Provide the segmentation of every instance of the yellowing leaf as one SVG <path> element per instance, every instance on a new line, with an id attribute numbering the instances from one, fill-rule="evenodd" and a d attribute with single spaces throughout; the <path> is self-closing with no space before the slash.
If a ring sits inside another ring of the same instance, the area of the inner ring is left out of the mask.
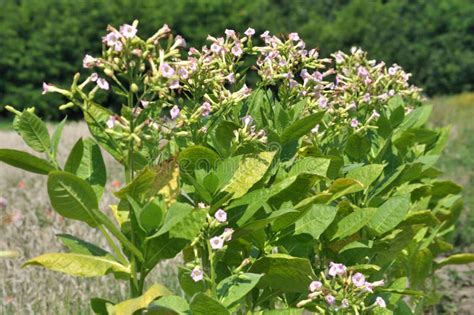
<path id="1" fill-rule="evenodd" d="M 23 266 L 32 265 L 38 265 L 48 269 L 80 277 L 91 277 L 102 276 L 112 272 L 130 274 L 130 266 L 125 266 L 113 260 L 103 257 L 80 254 L 72 253 L 49 253 L 34 258 L 27 261 Z"/>
<path id="2" fill-rule="evenodd" d="M 174 294 L 164 286 L 160 284 L 155 284 L 146 291 L 142 296 L 132 299 L 127 300 L 117 304 L 114 306 L 107 309 L 111 315 L 131 315 L 135 312 L 141 309 L 147 308 L 151 302 L 158 298 L 162 296 L 172 295 Z"/>

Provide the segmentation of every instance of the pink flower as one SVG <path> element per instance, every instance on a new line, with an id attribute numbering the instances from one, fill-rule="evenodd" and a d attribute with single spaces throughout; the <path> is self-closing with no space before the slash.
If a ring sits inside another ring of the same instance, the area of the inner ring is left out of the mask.
<path id="1" fill-rule="evenodd" d="M 237 57 L 241 56 L 243 52 L 242 48 L 240 44 L 237 44 L 233 47 L 232 47 L 231 51 L 233 55 Z"/>
<path id="2" fill-rule="evenodd" d="M 114 31 L 109 33 L 104 37 L 103 36 L 103 41 L 108 45 L 106 46 L 113 47 L 117 51 L 121 51 L 123 46 L 121 40 L 121 34 Z"/>
<path id="3" fill-rule="evenodd" d="M 335 303 L 336 299 L 335 297 L 329 294 L 330 295 L 325 296 L 326 303 L 327 302 L 329 305 L 333 305 Z"/>
<path id="4" fill-rule="evenodd" d="M 216 54 L 220 53 L 223 49 L 223 47 L 216 42 L 214 42 L 211 46 L 210 48 L 212 52 L 216 53 Z"/>
<path id="5" fill-rule="evenodd" d="M 366 102 L 369 102 L 371 97 L 372 96 L 368 93 L 364 94 L 363 100 Z"/>
<path id="6" fill-rule="evenodd" d="M 236 36 L 236 34 L 234 30 L 230 29 L 226 29 L 225 32 L 226 36 L 229 38 L 235 38 Z"/>
<path id="7" fill-rule="evenodd" d="M 309 291 L 312 292 L 313 292 L 321 290 L 322 287 L 322 283 L 319 281 L 312 281 L 309 286 Z"/>
<path id="8" fill-rule="evenodd" d="M 202 116 L 206 117 L 210 114 L 211 110 L 211 105 L 208 101 L 204 102 L 201 106 L 201 112 Z"/>
<path id="9" fill-rule="evenodd" d="M 98 77 L 97 82 L 98 87 L 104 90 L 109 90 L 109 83 L 103 78 L 99 78 Z"/>
<path id="10" fill-rule="evenodd" d="M 340 51 L 336 53 L 335 56 L 336 63 L 340 64 L 340 63 L 344 62 L 344 54 Z"/>
<path id="11" fill-rule="evenodd" d="M 168 63 L 164 62 L 160 65 L 160 71 L 163 77 L 168 78 L 172 77 L 174 75 L 175 71 Z"/>
<path id="12" fill-rule="evenodd" d="M 297 34 L 299 33 L 290 33 L 289 35 L 289 39 L 293 41 L 299 41 L 300 39 L 299 35 Z"/>
<path id="13" fill-rule="evenodd" d="M 83 59 L 83 67 L 86 68 L 91 68 L 95 65 L 96 61 L 96 58 L 93 57 L 87 54 L 86 54 Z"/>
<path id="14" fill-rule="evenodd" d="M 98 74 L 96 73 L 92 73 L 90 77 L 90 78 L 92 82 L 96 82 L 99 78 Z"/>
<path id="15" fill-rule="evenodd" d="M 375 303 L 378 306 L 382 308 L 386 308 L 386 304 L 383 298 L 381 297 L 377 297 Z"/>
<path id="16" fill-rule="evenodd" d="M 120 33 L 126 38 L 132 38 L 136 36 L 137 31 L 136 27 L 133 26 L 128 24 L 123 24 L 125 25 L 120 26 Z"/>
<path id="17" fill-rule="evenodd" d="M 326 109 L 328 105 L 328 101 L 326 97 L 322 96 L 321 96 L 319 100 L 319 107 L 323 109 Z"/>
<path id="18" fill-rule="evenodd" d="M 234 84 L 235 82 L 235 77 L 234 73 L 230 73 L 230 74 L 225 77 L 225 78 L 230 84 Z"/>
<path id="19" fill-rule="evenodd" d="M 210 244 L 212 249 L 217 250 L 222 249 L 222 248 L 224 244 L 224 240 L 221 236 L 217 236 L 210 239 Z"/>
<path id="20" fill-rule="evenodd" d="M 359 123 L 359 121 L 355 118 L 351 120 L 350 126 L 353 128 L 354 128 L 358 127 Z"/>
<path id="21" fill-rule="evenodd" d="M 357 273 L 352 276 L 352 281 L 356 287 L 360 287 L 364 285 L 365 283 L 365 276 L 361 273 Z"/>
<path id="22" fill-rule="evenodd" d="M 148 106 L 150 102 L 145 100 L 141 100 L 141 102 L 140 100 L 141 104 L 143 107 L 144 108 L 148 107 Z"/>
<path id="23" fill-rule="evenodd" d="M 269 36 L 269 32 L 268 30 L 266 31 L 259 36 L 263 39 L 267 39 L 271 36 Z"/>
<path id="24" fill-rule="evenodd" d="M 378 119 L 380 116 L 380 114 L 375 110 L 374 109 L 371 116 L 376 119 Z"/>
<path id="25" fill-rule="evenodd" d="M 368 282 L 365 283 L 365 290 L 371 293 L 373 293 L 373 288 L 384 285 L 384 280 L 380 280 L 372 283 Z"/>
<path id="26" fill-rule="evenodd" d="M 182 48 L 186 47 L 186 42 L 184 38 L 182 36 L 178 35 L 177 35 L 175 39 L 175 42 L 173 46 L 176 47 L 182 47 Z"/>
<path id="27" fill-rule="evenodd" d="M 227 219 L 227 213 L 223 210 L 222 209 L 218 209 L 215 214 L 214 216 L 218 222 L 222 223 L 226 221 Z"/>
<path id="28" fill-rule="evenodd" d="M 397 67 L 395 66 L 393 66 L 389 68 L 388 71 L 389 75 L 393 76 L 394 75 L 397 73 Z"/>
<path id="29" fill-rule="evenodd" d="M 316 82 L 319 82 L 323 80 L 323 74 L 318 71 L 315 71 L 312 75 L 312 76 Z"/>
<path id="30" fill-rule="evenodd" d="M 189 76 L 188 70 L 186 68 L 182 67 L 178 69 L 177 73 L 179 77 L 183 79 L 187 79 Z"/>
<path id="31" fill-rule="evenodd" d="M 341 276 L 345 274 L 346 272 L 346 266 L 342 264 L 331 262 L 330 264 L 329 275 L 333 277 L 337 275 Z"/>
<path id="32" fill-rule="evenodd" d="M 249 27 L 244 33 L 246 36 L 250 37 L 254 35 L 255 33 L 255 29 Z"/>
<path id="33" fill-rule="evenodd" d="M 179 117 L 180 113 L 180 110 L 178 106 L 176 105 L 174 105 L 171 109 L 170 111 L 170 115 L 173 120 Z"/>
<path id="34" fill-rule="evenodd" d="M 202 281 L 204 274 L 201 268 L 197 266 L 192 270 L 191 274 L 191 278 L 196 282 Z"/>
<path id="35" fill-rule="evenodd" d="M 368 76 L 369 73 L 368 72 L 366 68 L 362 66 L 359 66 L 358 69 L 358 74 L 360 77 L 364 77 L 364 78 Z"/>
<path id="36" fill-rule="evenodd" d="M 42 87 L 43 89 L 42 95 L 43 93 L 43 95 L 47 93 L 52 92 L 52 88 L 53 89 L 56 87 L 53 85 L 48 84 L 44 82 L 43 83 Z"/>

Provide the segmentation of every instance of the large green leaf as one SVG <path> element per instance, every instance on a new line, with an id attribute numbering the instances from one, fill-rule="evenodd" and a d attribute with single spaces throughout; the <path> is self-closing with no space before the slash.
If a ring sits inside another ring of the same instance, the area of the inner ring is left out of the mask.
<path id="1" fill-rule="evenodd" d="M 289 173 L 289 176 L 296 176 L 302 174 L 302 173 L 316 175 L 326 177 L 331 161 L 330 159 L 324 158 L 305 157 L 305 158 L 300 159 L 294 164 Z"/>
<path id="2" fill-rule="evenodd" d="M 23 266 L 32 265 L 37 265 L 42 266 L 48 269 L 80 277 L 93 277 L 106 275 L 109 272 L 130 274 L 130 267 L 122 265 L 116 261 L 107 258 L 73 253 L 49 253 L 34 258 L 27 261 Z"/>
<path id="3" fill-rule="evenodd" d="M 402 222 L 407 214 L 410 207 L 410 200 L 408 196 L 404 195 L 405 196 L 396 196 L 392 197 L 385 202 L 380 206 L 375 214 L 369 222 L 368 227 L 370 228 L 379 235 L 383 234 L 389 231 L 397 226 L 401 222 Z"/>
<path id="4" fill-rule="evenodd" d="M 354 179 L 348 178 L 339 178 L 334 181 L 329 188 L 329 192 L 333 194 L 331 200 L 335 200 L 345 195 L 356 192 L 361 191 L 365 188 L 364 187 L 362 183 Z"/>
<path id="5" fill-rule="evenodd" d="M 209 148 L 202 146 L 190 146 L 183 150 L 179 155 L 178 160 L 181 175 L 193 175 L 195 169 L 202 169 L 209 170 L 214 168 L 219 158 L 219 155 Z"/>
<path id="6" fill-rule="evenodd" d="M 80 239 L 68 234 L 58 234 L 57 236 L 62 242 L 72 253 L 88 255 L 97 256 L 101 256 L 113 260 L 115 259 L 111 254 L 99 247 L 93 244 Z"/>
<path id="7" fill-rule="evenodd" d="M 364 209 L 359 209 L 351 213 L 343 218 L 337 223 L 336 228 L 334 234 L 331 239 L 332 240 L 338 239 L 342 239 L 355 233 L 361 229 L 368 224 L 371 219 L 375 214 L 377 210 L 376 208 L 362 208 Z"/>
<path id="8" fill-rule="evenodd" d="M 37 116 L 33 113 L 28 111 L 24 111 L 18 118 L 18 131 L 27 145 L 37 152 L 49 152 L 51 147 L 51 143 L 49 133 L 47 128 L 44 122 Z"/>
<path id="9" fill-rule="evenodd" d="M 224 306 L 229 307 L 239 300 L 247 295 L 258 283 L 263 274 L 243 273 L 245 274 L 233 275 L 224 279 L 218 284 L 217 289 L 219 300 Z"/>
<path id="10" fill-rule="evenodd" d="M 64 217 L 85 222 L 93 227 L 97 226 L 99 223 L 94 216 L 93 211 L 98 209 L 98 202 L 94 191 L 86 181 L 70 173 L 66 172 L 55 171 L 49 174 L 47 184 L 49 197 L 54 210 Z"/>
<path id="11" fill-rule="evenodd" d="M 311 264 L 309 260 L 284 254 L 271 254 L 261 258 L 255 262 L 250 270 L 253 273 L 262 273 L 264 274 L 259 283 L 259 287 L 266 288 L 270 287 L 274 290 L 280 290 L 283 292 L 304 292 L 306 291 L 311 280 L 315 278 Z"/>
<path id="12" fill-rule="evenodd" d="M 147 311 L 147 315 L 172 315 L 176 314 L 181 315 L 186 315 L 190 314 L 190 308 L 188 302 L 183 297 L 174 295 L 168 295 L 160 298 L 152 303 L 149 307 Z"/>
<path id="13" fill-rule="evenodd" d="M 298 140 L 301 137 L 306 134 L 318 124 L 326 112 L 322 111 L 317 113 L 310 115 L 298 120 L 286 128 L 283 132 L 281 136 L 281 143 L 284 144 L 294 140 Z"/>
<path id="14" fill-rule="evenodd" d="M 136 311 L 147 308 L 150 304 L 152 302 L 159 297 L 172 295 L 173 293 L 164 286 L 160 284 L 153 284 L 144 294 L 139 297 L 127 300 L 119 303 L 109 308 L 110 315 L 133 315 Z"/>
<path id="15" fill-rule="evenodd" d="M 165 217 L 164 222 L 160 229 L 156 233 L 149 237 L 149 239 L 155 238 L 160 236 L 168 232 L 175 226 L 178 224 L 193 211 L 194 207 L 188 204 L 176 202 L 176 203 L 172 204 L 168 210 Z"/>
<path id="16" fill-rule="evenodd" d="M 410 268 L 409 279 L 410 277 L 410 286 L 413 288 L 421 288 L 423 284 L 427 277 L 431 274 L 432 270 L 433 262 L 433 256 L 431 252 L 428 248 L 424 248 L 416 251 L 414 255 L 413 255 L 409 264 Z"/>
<path id="17" fill-rule="evenodd" d="M 384 165 L 380 164 L 369 164 L 371 165 L 367 165 L 353 169 L 353 170 L 349 171 L 346 177 L 349 178 L 356 180 L 364 185 L 364 189 L 368 187 L 379 177 L 382 172 L 384 168 Z"/>
<path id="18" fill-rule="evenodd" d="M 337 211 L 336 207 L 318 204 L 314 204 L 307 210 L 303 216 L 296 221 L 294 233 L 295 235 L 304 233 L 309 234 L 315 239 L 318 239 L 321 234 L 325 231 L 335 218 Z"/>
<path id="19" fill-rule="evenodd" d="M 76 143 L 71 151 L 69 156 L 65 164 L 64 169 L 66 171 L 72 173 L 85 180 L 91 185 L 99 199 L 102 194 L 107 178 L 106 169 L 100 148 L 93 140 L 89 139 L 84 140 L 81 138 Z"/>
<path id="20" fill-rule="evenodd" d="M 231 194 L 233 199 L 240 198 L 255 184 L 264 176 L 272 161 L 275 154 L 275 152 L 262 152 L 256 155 L 249 155 L 244 157 L 241 161 L 238 167 L 230 181 L 223 189 L 225 191 Z"/>
<path id="21" fill-rule="evenodd" d="M 229 315 L 230 313 L 227 308 L 217 301 L 203 293 L 197 293 L 192 299 L 190 305 L 191 310 L 193 315 L 207 315 L 211 314 L 216 315 Z"/>
<path id="22" fill-rule="evenodd" d="M 31 172 L 39 174 L 47 175 L 51 171 L 55 170 L 55 167 L 47 161 L 32 155 L 26 152 L 10 149 L 0 149 L 0 160 L 12 166 Z"/>

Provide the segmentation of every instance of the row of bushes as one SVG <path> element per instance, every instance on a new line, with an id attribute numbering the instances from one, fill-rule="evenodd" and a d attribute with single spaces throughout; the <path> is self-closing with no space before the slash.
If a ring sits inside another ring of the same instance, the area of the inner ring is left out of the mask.
<path id="1" fill-rule="evenodd" d="M 360 46 L 369 52 L 371 57 L 398 63 L 413 74 L 413 83 L 423 87 L 428 95 L 454 93 L 472 89 L 474 82 L 474 6 L 471 0 L 401 0 L 393 1 L 371 0 L 323 0 L 319 1 L 307 0 L 182 0 L 178 1 L 148 0 L 137 1 L 131 0 L 106 1 L 102 0 L 83 1 L 65 0 L 3 0 L 0 12 L 0 105 L 0 115 L 6 115 L 2 105 L 36 106 L 44 117 L 58 118 L 60 114 L 57 110 L 59 100 L 52 96 L 41 97 L 41 82 L 47 81 L 55 84 L 69 86 L 72 72 L 79 66 L 85 53 L 95 54 L 101 50 L 98 39 L 104 34 L 106 25 L 110 23 L 117 25 L 139 18 L 141 34 L 151 34 L 164 23 L 170 24 L 174 31 L 185 36 L 190 44 L 200 46 L 207 33 L 220 34 L 226 28 L 234 28 L 241 32 L 249 25 L 260 31 L 268 29 L 273 33 L 296 31 L 311 45 L 319 46 L 323 55 L 341 48 L 348 49 L 353 45 Z"/>

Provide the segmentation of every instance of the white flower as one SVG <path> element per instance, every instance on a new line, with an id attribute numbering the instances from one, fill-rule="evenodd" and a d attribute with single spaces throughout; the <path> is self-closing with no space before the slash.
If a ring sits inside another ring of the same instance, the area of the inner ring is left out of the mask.
<path id="1" fill-rule="evenodd" d="M 223 240 L 222 236 L 217 236 L 212 238 L 209 240 L 212 249 L 217 250 L 222 249 L 222 248 L 224 244 L 224 238 Z"/>
<path id="2" fill-rule="evenodd" d="M 176 47 L 182 47 L 182 48 L 186 47 L 186 42 L 184 38 L 182 36 L 178 35 L 177 35 L 175 39 L 175 42 L 173 46 Z"/>
<path id="3" fill-rule="evenodd" d="M 356 287 L 360 287 L 364 285 L 365 283 L 365 276 L 361 273 L 355 273 L 352 277 L 352 281 Z"/>
<path id="4" fill-rule="evenodd" d="M 109 33 L 104 37 L 103 38 L 103 42 L 104 42 L 108 45 L 106 46 L 115 47 L 113 48 L 117 51 L 121 51 L 123 46 L 121 40 L 121 34 L 117 32 L 113 31 Z"/>
<path id="5" fill-rule="evenodd" d="M 96 73 L 92 73 L 90 77 L 90 78 L 92 82 L 96 82 L 99 78 L 98 74 Z"/>
<path id="6" fill-rule="evenodd" d="M 244 33 L 246 36 L 250 37 L 254 35 L 255 33 L 255 29 L 249 27 Z"/>
<path id="7" fill-rule="evenodd" d="M 299 33 L 290 33 L 289 35 L 289 39 L 293 41 L 299 41 L 300 39 L 299 35 L 297 34 Z"/>
<path id="8" fill-rule="evenodd" d="M 128 24 L 123 24 L 125 25 L 120 26 L 120 33 L 126 38 L 132 38 L 136 36 L 137 31 L 136 27 L 133 26 Z"/>
<path id="9" fill-rule="evenodd" d="M 201 268 L 197 266 L 192 270 L 191 275 L 192 279 L 196 282 L 202 281 L 204 274 Z"/>
<path id="10" fill-rule="evenodd" d="M 179 80 L 172 80 L 169 84 L 169 88 L 173 90 L 178 89 L 181 87 L 179 83 Z"/>
<path id="11" fill-rule="evenodd" d="M 188 70 L 186 68 L 182 67 L 178 69 L 177 74 L 178 74 L 180 78 L 185 79 L 187 79 L 189 75 Z"/>
<path id="12" fill-rule="evenodd" d="M 322 287 L 322 283 L 319 281 L 312 281 L 309 286 L 309 291 L 311 292 L 320 291 Z"/>
<path id="13" fill-rule="evenodd" d="M 148 107 L 148 106 L 150 102 L 145 100 L 141 100 L 141 102 L 140 100 L 141 104 L 143 107 L 144 108 Z"/>
<path id="14" fill-rule="evenodd" d="M 247 115 L 243 117 L 242 120 L 244 124 L 245 127 L 247 127 L 252 124 L 253 120 L 253 118 L 249 115 Z"/>
<path id="15" fill-rule="evenodd" d="M 354 128 L 358 127 L 359 123 L 359 121 L 355 118 L 353 119 L 352 119 L 350 124 L 352 128 Z"/>
<path id="16" fill-rule="evenodd" d="M 386 304 L 383 298 L 381 297 L 377 297 L 375 303 L 378 306 L 382 308 L 386 308 Z"/>
<path id="17" fill-rule="evenodd" d="M 222 209 L 218 209 L 214 215 L 215 219 L 219 222 L 222 223 L 226 221 L 227 221 L 227 213 L 223 210 Z"/>
<path id="18" fill-rule="evenodd" d="M 233 55 L 237 57 L 241 56 L 243 52 L 242 48 L 240 44 L 237 44 L 233 47 L 232 47 L 231 51 Z"/>
<path id="19" fill-rule="evenodd" d="M 313 128 L 311 129 L 311 133 L 312 133 L 314 134 L 319 132 L 320 125 L 318 124 Z"/>
<path id="20" fill-rule="evenodd" d="M 223 234 L 221 236 L 224 240 L 225 241 L 230 241 L 232 238 L 233 232 L 234 234 L 234 229 L 230 228 L 225 228 Z"/>
<path id="21" fill-rule="evenodd" d="M 52 92 L 52 89 L 56 88 L 52 85 L 48 84 L 45 82 L 43 82 L 42 86 L 43 90 L 42 93 L 43 95 L 47 93 Z"/>
<path id="22" fill-rule="evenodd" d="M 171 108 L 170 113 L 170 115 L 173 120 L 180 116 L 180 110 L 178 106 L 176 105 L 175 105 Z"/>
<path id="23" fill-rule="evenodd" d="M 106 123 L 107 127 L 111 129 L 112 128 L 115 126 L 116 118 L 114 116 L 110 116 Z"/>
<path id="24" fill-rule="evenodd" d="M 229 38 L 235 38 L 236 36 L 236 34 L 234 30 L 230 29 L 226 29 L 225 32 L 226 36 Z"/>
<path id="25" fill-rule="evenodd" d="M 332 305 L 336 302 L 336 298 L 330 294 L 325 297 L 326 302 L 330 305 Z"/>
<path id="26" fill-rule="evenodd" d="M 389 68 L 388 71 L 389 75 L 393 76 L 394 75 L 397 73 L 397 67 L 395 66 L 393 66 Z"/>
<path id="27" fill-rule="evenodd" d="M 202 203 L 204 202 L 199 202 L 198 204 L 198 208 L 199 208 L 203 209 L 207 207 L 206 204 Z"/>
<path id="28" fill-rule="evenodd" d="M 328 105 L 328 99 L 326 98 L 327 97 L 321 96 L 319 100 L 319 107 L 323 109 L 326 109 Z"/>
<path id="29" fill-rule="evenodd" d="M 86 54 L 83 59 L 83 67 L 86 68 L 91 68 L 95 65 L 96 61 L 96 58 L 93 57 L 87 54 Z"/>
<path id="30" fill-rule="evenodd" d="M 97 82 L 98 87 L 104 90 L 109 90 L 109 83 L 103 78 L 99 78 L 98 77 Z"/>

